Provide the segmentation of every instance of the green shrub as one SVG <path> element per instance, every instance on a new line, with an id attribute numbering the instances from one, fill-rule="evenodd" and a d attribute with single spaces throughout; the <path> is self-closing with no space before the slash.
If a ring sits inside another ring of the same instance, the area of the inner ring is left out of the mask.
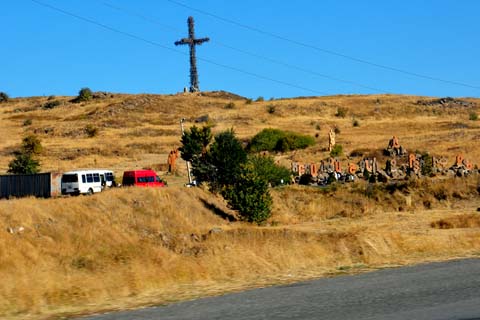
<path id="1" fill-rule="evenodd" d="M 315 144 L 315 139 L 312 137 L 293 133 L 287 132 L 287 135 L 279 140 L 275 148 L 275 151 L 284 152 L 300 149 L 304 149 L 310 146 Z"/>
<path id="2" fill-rule="evenodd" d="M 260 96 L 254 101 L 259 102 L 263 102 L 264 100 L 265 99 L 261 96 Z"/>
<path id="3" fill-rule="evenodd" d="M 268 113 L 271 114 L 275 113 L 276 109 L 276 106 L 275 105 L 271 105 L 271 104 L 266 107 Z"/>
<path id="4" fill-rule="evenodd" d="M 253 100 L 254 99 L 248 98 L 245 100 L 245 104 L 252 104 Z"/>
<path id="5" fill-rule="evenodd" d="M 23 123 L 23 126 L 30 126 L 32 123 L 32 119 L 25 119 Z"/>
<path id="6" fill-rule="evenodd" d="M 335 125 L 334 130 L 335 134 L 340 134 L 341 132 L 340 128 L 336 126 Z"/>
<path id="7" fill-rule="evenodd" d="M 330 156 L 333 157 L 337 157 L 342 155 L 343 153 L 343 149 L 342 145 L 338 144 L 335 144 L 330 153 Z"/>
<path id="8" fill-rule="evenodd" d="M 267 220 L 271 215 L 271 207 L 273 202 L 270 194 L 268 190 L 268 182 L 258 175 L 251 166 L 247 165 L 242 168 L 242 172 L 237 178 L 234 184 L 228 187 L 223 193 L 223 195 L 227 202 L 233 209 L 238 210 L 240 217 L 246 221 L 260 224 Z"/>
<path id="9" fill-rule="evenodd" d="M 302 149 L 315 144 L 315 139 L 312 137 L 278 129 L 267 128 L 263 130 L 253 137 L 247 149 L 252 152 L 269 151 L 278 151 L 283 152 L 291 150 Z"/>
<path id="10" fill-rule="evenodd" d="M 335 116 L 341 118 L 345 118 L 347 114 L 347 109 L 343 107 L 338 107 Z"/>
<path id="11" fill-rule="evenodd" d="M 43 147 L 41 144 L 41 142 L 37 136 L 33 134 L 31 134 L 23 138 L 21 148 L 21 153 L 32 154 L 37 155 L 41 153 L 43 149 Z"/>
<path id="12" fill-rule="evenodd" d="M 273 151 L 277 144 L 280 139 L 286 135 L 282 130 L 278 129 L 266 128 L 261 131 L 254 136 L 248 146 L 248 150 L 253 152 L 268 151 Z"/>
<path id="13" fill-rule="evenodd" d="M 38 160 L 35 159 L 34 156 L 40 154 L 43 148 L 39 139 L 34 135 L 27 135 L 22 141 L 21 149 L 14 152 L 15 157 L 8 165 L 9 169 L 8 170 L 9 173 L 18 174 L 31 174 L 38 173 L 40 165 Z"/>
<path id="14" fill-rule="evenodd" d="M 8 102 L 9 98 L 8 94 L 4 92 L 0 92 L 0 103 L 4 102 Z"/>
<path id="15" fill-rule="evenodd" d="M 268 156 L 253 155 L 249 157 L 248 162 L 252 167 L 253 170 L 257 173 L 259 177 L 266 181 L 273 187 L 284 184 L 288 184 L 290 180 L 291 175 L 290 170 L 282 166 L 277 165 L 272 157 Z"/>
<path id="16" fill-rule="evenodd" d="M 79 92 L 77 97 L 75 100 L 75 102 L 85 102 L 90 100 L 93 98 L 93 94 L 90 88 L 81 88 Z"/>
<path id="17" fill-rule="evenodd" d="M 40 167 L 39 161 L 33 158 L 32 154 L 18 152 L 15 154 L 15 158 L 8 164 L 8 173 L 17 174 L 34 174 L 39 172 L 39 165 Z"/>
<path id="18" fill-rule="evenodd" d="M 211 145 L 206 155 L 206 162 L 213 170 L 211 174 L 210 184 L 213 189 L 218 191 L 226 186 L 234 184 L 241 171 L 241 166 L 247 161 L 247 155 L 240 142 L 236 137 L 233 128 L 220 133 L 215 136 L 214 141 Z"/>
<path id="19" fill-rule="evenodd" d="M 473 112 L 472 111 L 469 115 L 469 120 L 475 121 L 479 120 L 477 119 L 479 118 L 477 113 Z"/>
<path id="20" fill-rule="evenodd" d="M 235 107 L 235 103 L 231 102 L 227 103 L 224 107 L 226 109 L 234 109 Z"/>
<path id="21" fill-rule="evenodd" d="M 354 119 L 352 123 L 353 127 L 359 127 L 360 125 L 359 121 L 356 119 Z"/>
<path id="22" fill-rule="evenodd" d="M 206 154 L 207 148 L 213 138 L 210 126 L 204 126 L 200 128 L 193 126 L 182 135 L 181 141 L 182 145 L 179 149 L 181 153 L 181 158 L 186 161 L 191 161 L 195 158 L 200 158 Z"/>
<path id="23" fill-rule="evenodd" d="M 98 128 L 90 124 L 88 124 L 84 129 L 85 132 L 88 137 L 95 137 L 98 133 Z"/>
<path id="24" fill-rule="evenodd" d="M 53 100 L 55 101 L 50 101 L 46 102 L 43 106 L 43 109 L 52 109 L 56 107 L 61 105 L 61 102 L 57 100 Z"/>

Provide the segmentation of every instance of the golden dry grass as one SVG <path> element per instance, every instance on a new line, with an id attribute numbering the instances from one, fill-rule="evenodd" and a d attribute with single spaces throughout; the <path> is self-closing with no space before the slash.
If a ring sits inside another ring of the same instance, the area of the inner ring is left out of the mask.
<path id="1" fill-rule="evenodd" d="M 14 319 L 45 318 L 51 315 L 68 314 L 165 302 L 246 288 L 321 276 L 345 271 L 477 255 L 480 251 L 480 226 L 466 221 L 477 221 L 476 210 L 480 205 L 478 176 L 462 179 L 411 180 L 389 185 L 368 185 L 361 182 L 322 189 L 299 186 L 290 186 L 272 190 L 274 200 L 273 215 L 267 226 L 259 227 L 236 221 L 230 222 L 222 217 L 235 215 L 221 199 L 199 188 L 189 189 L 180 186 L 186 182 L 185 169 L 180 161 L 178 176 L 166 176 L 171 187 L 162 189 L 116 189 L 89 197 L 0 200 L 0 316 Z M 120 95 L 83 104 L 72 104 L 69 97 L 57 97 L 63 104 L 53 109 L 43 110 L 47 97 L 16 99 L 0 106 L 0 173 L 5 172 L 14 150 L 26 133 L 37 132 L 45 149 L 40 158 L 43 171 L 61 171 L 84 167 L 105 167 L 114 169 L 119 176 L 126 169 L 158 166 L 166 162 L 168 152 L 179 143 L 180 132 L 179 119 L 188 118 L 187 126 L 200 116 L 208 114 L 215 133 L 233 127 L 241 139 L 248 139 L 263 128 L 272 127 L 318 136 L 316 145 L 308 149 L 275 156 L 280 163 L 288 165 L 291 160 L 317 162 L 327 157 L 328 129 L 335 124 L 341 131 L 336 140 L 347 150 L 343 160 L 354 150 L 363 150 L 367 153 L 379 154 L 393 134 L 399 136 L 401 144 L 408 150 L 425 150 L 437 155 L 446 155 L 452 164 L 456 153 L 461 152 L 476 164 L 480 158 L 480 149 L 474 144 L 480 137 L 480 122 L 467 120 L 470 112 L 479 112 L 478 107 L 450 107 L 418 105 L 422 97 L 385 95 L 373 96 L 343 96 L 276 100 L 247 104 L 244 99 L 220 92 L 168 96 L 144 95 Z M 90 139 L 82 130 L 89 124 L 99 128 L 99 135 Z M 450 229 L 432 228 L 440 220 L 455 226 Z M 335 117 L 338 107 L 346 110 L 346 118 Z M 360 122 L 359 128 L 352 125 L 353 117 Z M 235 103 L 234 108 L 224 108 L 229 101 Z M 273 115 L 267 109 L 269 105 L 276 106 Z M 32 119 L 32 125 L 24 125 L 25 119 Z M 479 99 L 466 99 L 479 104 Z"/>

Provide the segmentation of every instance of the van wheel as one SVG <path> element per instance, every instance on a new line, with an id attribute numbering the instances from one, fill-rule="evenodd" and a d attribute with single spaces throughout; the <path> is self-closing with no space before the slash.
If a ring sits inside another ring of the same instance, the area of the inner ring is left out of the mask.
<path id="1" fill-rule="evenodd" d="M 87 195 L 93 195 L 93 193 L 94 193 L 92 188 L 90 188 L 87 193 Z"/>

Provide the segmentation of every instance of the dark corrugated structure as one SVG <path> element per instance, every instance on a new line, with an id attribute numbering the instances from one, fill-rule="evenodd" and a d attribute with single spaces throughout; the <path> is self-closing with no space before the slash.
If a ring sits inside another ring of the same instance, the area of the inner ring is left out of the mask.
<path id="1" fill-rule="evenodd" d="M 51 173 L 39 173 L 41 174 L 19 175 L 0 175 L 0 198 L 6 198 L 31 196 L 47 198 L 51 196 L 52 191 L 51 187 L 52 183 Z"/>

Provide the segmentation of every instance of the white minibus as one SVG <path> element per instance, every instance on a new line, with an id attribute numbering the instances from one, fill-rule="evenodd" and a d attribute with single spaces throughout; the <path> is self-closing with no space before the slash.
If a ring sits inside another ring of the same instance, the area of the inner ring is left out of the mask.
<path id="1" fill-rule="evenodd" d="M 62 194 L 71 194 L 75 195 L 82 194 L 91 194 L 95 193 L 100 192 L 106 187 L 111 187 L 114 182 L 114 177 L 113 172 L 109 170 L 97 169 L 93 169 L 89 170 L 81 170 L 65 172 L 62 176 L 61 181 L 61 188 Z"/>

